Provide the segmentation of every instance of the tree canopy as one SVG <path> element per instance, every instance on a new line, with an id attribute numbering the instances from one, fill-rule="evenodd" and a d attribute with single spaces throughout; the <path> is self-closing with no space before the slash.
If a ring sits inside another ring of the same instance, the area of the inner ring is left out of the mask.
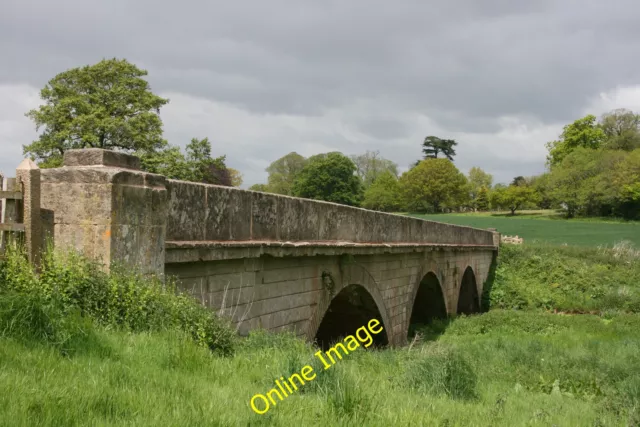
<path id="1" fill-rule="evenodd" d="M 474 205 L 476 209 L 480 211 L 484 211 L 488 210 L 490 205 L 489 194 L 489 188 L 482 186 L 478 192 L 477 196 L 474 201 Z"/>
<path id="2" fill-rule="evenodd" d="M 493 182 L 493 176 L 487 173 L 478 167 L 472 167 L 469 171 L 468 177 L 470 198 L 473 205 L 476 209 L 486 210 L 488 201 L 487 199 L 488 195 L 488 190 L 490 189 Z M 484 199 L 481 203 L 481 207 L 477 205 L 477 200 L 480 194 L 484 188 L 484 193 L 483 195 Z"/>
<path id="3" fill-rule="evenodd" d="M 267 184 L 259 183 L 257 184 L 255 184 L 249 187 L 249 190 L 254 191 L 265 192 L 269 192 L 268 189 L 269 191 Z"/>
<path id="4" fill-rule="evenodd" d="M 607 215 L 611 214 L 625 216 L 626 214 L 620 210 L 620 205 L 624 198 L 622 193 L 625 183 L 633 183 L 633 172 L 627 175 L 625 166 L 627 157 L 634 158 L 622 150 L 592 150 L 580 148 L 567 155 L 559 166 L 553 170 L 550 177 L 554 197 L 558 203 L 564 206 L 569 217 L 579 214 L 584 215 Z"/>
<path id="5" fill-rule="evenodd" d="M 229 173 L 231 184 L 231 186 L 238 187 L 242 185 L 243 181 L 243 175 L 240 171 L 233 168 L 227 168 L 227 169 Z"/>
<path id="6" fill-rule="evenodd" d="M 606 140 L 605 145 L 607 149 L 618 149 L 627 151 L 631 151 L 640 147 L 640 116 L 629 110 L 623 109 L 618 109 L 605 114 L 601 118 L 601 127 L 605 135 Z"/>
<path id="7" fill-rule="evenodd" d="M 617 109 L 603 115 L 598 123 L 594 115 L 589 115 L 566 126 L 559 140 L 548 143 L 550 172 L 537 177 L 532 177 L 532 186 L 536 189 L 539 199 L 539 206 L 545 208 L 553 206 L 562 207 L 569 217 L 576 215 L 593 216 L 621 216 L 627 218 L 637 218 L 640 214 L 640 202 L 634 194 L 639 186 L 635 163 L 640 151 L 640 115 L 625 109 Z"/>
<path id="8" fill-rule="evenodd" d="M 226 156 L 221 156 L 214 158 L 211 155 L 212 148 L 208 138 L 199 139 L 194 137 L 186 147 L 186 156 L 182 153 L 179 147 L 169 146 L 157 151 L 140 151 L 136 153 L 141 160 L 142 168 L 148 172 L 161 174 L 171 179 L 199 182 L 229 186 L 233 185 L 234 176 L 225 164 Z M 238 176 L 235 177 L 237 184 Z"/>
<path id="9" fill-rule="evenodd" d="M 403 205 L 401 194 L 401 188 L 397 176 L 389 170 L 382 172 L 365 191 L 362 207 L 370 209 L 388 212 L 397 211 L 401 209 Z"/>
<path id="10" fill-rule="evenodd" d="M 589 115 L 577 120 L 570 124 L 565 126 L 559 140 L 548 142 L 546 145 L 549 151 L 547 159 L 548 164 L 553 167 L 558 164 L 570 153 L 579 147 L 586 148 L 595 149 L 599 148 L 606 138 L 605 131 L 597 124 L 595 115 Z"/>
<path id="11" fill-rule="evenodd" d="M 356 172 L 362 181 L 365 189 L 370 187 L 378 177 L 388 172 L 397 178 L 398 174 L 398 168 L 397 164 L 387 159 L 381 157 L 379 151 L 367 151 L 366 153 L 359 155 L 354 155 L 350 157 L 355 164 L 357 169 Z"/>
<path id="12" fill-rule="evenodd" d="M 291 195 L 294 181 L 297 176 L 302 170 L 307 162 L 305 158 L 296 152 L 292 152 L 272 162 L 266 169 L 268 173 L 268 182 L 267 187 L 269 191 L 278 194 Z"/>
<path id="13" fill-rule="evenodd" d="M 407 206 L 411 211 L 423 211 L 440 212 L 445 209 L 455 209 L 468 201 L 469 197 L 466 178 L 449 159 L 427 159 L 402 175 L 400 182 Z"/>
<path id="14" fill-rule="evenodd" d="M 527 185 L 527 179 L 523 176 L 515 176 L 510 185 L 513 186 L 523 186 Z"/>
<path id="15" fill-rule="evenodd" d="M 361 202 L 363 195 L 362 181 L 355 175 L 356 167 L 352 160 L 340 153 L 332 152 L 321 155 L 312 156 L 302 170 L 295 179 L 292 189 L 293 196 L 315 199 L 356 206 Z"/>
<path id="16" fill-rule="evenodd" d="M 502 187 L 495 189 L 491 194 L 491 204 L 497 207 L 509 209 L 513 216 L 517 210 L 520 209 L 527 204 L 536 202 L 536 194 L 534 189 L 527 185 L 523 184 L 513 184 L 506 187 Z"/>
<path id="17" fill-rule="evenodd" d="M 423 146 L 424 159 L 431 158 L 437 159 L 439 154 L 441 154 L 446 158 L 451 161 L 453 161 L 453 157 L 456 155 L 454 147 L 457 145 L 457 141 L 450 139 L 443 139 L 433 136 L 428 136 L 424 139 Z"/>
<path id="18" fill-rule="evenodd" d="M 162 139 L 162 122 L 159 116 L 159 109 L 169 101 L 152 93 L 147 81 L 142 78 L 148 73 L 125 60 L 114 59 L 104 59 L 97 64 L 68 70 L 57 75 L 41 90 L 40 95 L 45 104 L 25 114 L 35 122 L 37 130 L 44 129 L 38 140 L 29 145 L 23 146 L 24 153 L 37 161 L 41 167 L 55 167 L 61 165 L 63 153 L 68 149 L 93 148 L 113 149 L 128 152 L 140 150 L 153 151 L 165 147 L 167 142 Z"/>

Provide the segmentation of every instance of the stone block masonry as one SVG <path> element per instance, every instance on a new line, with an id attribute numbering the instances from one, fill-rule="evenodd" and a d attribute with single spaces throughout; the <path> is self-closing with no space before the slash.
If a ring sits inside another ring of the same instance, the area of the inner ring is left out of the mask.
<path id="1" fill-rule="evenodd" d="M 145 273 L 161 273 L 164 268 L 167 198 L 164 177 L 135 170 L 139 163 L 132 156 L 96 149 L 66 151 L 64 158 L 64 167 L 41 170 L 41 207 L 49 222 L 47 238 L 53 239 L 56 247 L 70 247 L 100 261 L 108 269 L 112 262 L 121 262 L 138 268 Z"/>
<path id="2" fill-rule="evenodd" d="M 429 309 L 415 304 L 416 296 L 429 273 L 437 278 L 439 290 L 433 291 L 448 314 L 457 313 L 461 299 L 465 306 L 479 308 L 479 299 L 500 241 L 498 232 L 447 224 L 322 202 L 218 186 L 171 180 L 162 176 L 141 172 L 137 158 L 121 153 L 92 149 L 66 151 L 62 168 L 41 170 L 40 203 L 45 237 L 52 238 L 56 247 L 71 247 L 101 261 L 106 269 L 115 262 L 130 265 L 147 273 L 176 276 L 182 287 L 212 309 L 229 315 L 243 334 L 256 327 L 275 331 L 290 330 L 311 340 L 359 322 L 366 316 L 381 318 L 389 344 L 403 344 L 413 312 Z"/>

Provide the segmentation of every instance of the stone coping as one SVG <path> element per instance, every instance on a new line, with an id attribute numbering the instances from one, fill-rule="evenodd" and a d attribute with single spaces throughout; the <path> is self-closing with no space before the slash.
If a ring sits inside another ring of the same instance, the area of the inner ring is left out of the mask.
<path id="1" fill-rule="evenodd" d="M 90 166 L 97 166 L 114 167 L 135 170 L 140 170 L 141 164 L 139 158 L 130 154 L 115 151 L 96 148 L 91 148 L 87 149 L 75 149 L 65 150 L 63 157 L 63 165 L 67 167 Z"/>
<path id="2" fill-rule="evenodd" d="M 402 248 L 427 246 L 432 247 L 463 247 L 486 248 L 497 249 L 492 245 L 466 244 L 432 243 L 410 242 L 374 243 L 370 243 L 339 241 L 283 241 L 261 240 L 250 240 L 246 241 L 166 241 L 164 246 L 168 249 L 196 248 L 235 247 L 259 247 L 263 246 L 268 247 L 402 247 Z"/>
<path id="3" fill-rule="evenodd" d="M 357 255 L 370 255 L 396 253 L 425 252 L 437 250 L 456 251 L 465 251 L 486 250 L 495 251 L 499 249 L 492 245 L 417 243 L 408 242 L 404 243 L 363 243 L 332 241 L 301 241 L 297 242 L 283 241 L 253 241 L 165 241 L 165 263 L 175 263 L 209 261 L 246 258 L 257 258 L 263 255 L 278 257 L 292 256 L 296 257 L 305 256 L 316 256 L 320 255 L 331 256 L 346 254 Z"/>

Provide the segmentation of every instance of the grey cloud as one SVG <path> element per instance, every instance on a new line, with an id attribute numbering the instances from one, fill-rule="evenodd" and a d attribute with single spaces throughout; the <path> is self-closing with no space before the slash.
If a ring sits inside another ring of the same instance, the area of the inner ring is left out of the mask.
<path id="1" fill-rule="evenodd" d="M 403 138 L 407 136 L 409 132 L 409 124 L 403 119 L 396 117 L 373 116 L 354 121 L 354 126 L 358 131 L 370 136 L 384 140 L 392 140 L 398 138 Z"/>
<path id="2" fill-rule="evenodd" d="M 394 106 L 427 111 L 457 111 L 470 119 L 531 112 L 545 121 L 568 119 L 584 104 L 584 97 L 617 84 L 637 83 L 637 59 L 629 52 L 640 51 L 640 29 L 632 17 L 639 8 L 633 1 L 601 2 L 558 2 L 466 1 L 450 5 L 408 1 L 398 5 L 383 1 L 261 2 L 184 2 L 68 1 L 63 8 L 43 0 L 9 0 L 9 13 L 0 18 L 3 56 L 11 58 L 1 76 L 7 80 L 27 76 L 37 87 L 61 69 L 93 61 L 105 56 L 125 57 L 147 64 L 157 90 L 174 90 L 234 103 L 257 112 L 312 113 L 362 97 L 380 102 L 390 99 Z M 63 56 L 66 60 L 48 60 L 52 54 Z M 464 131 L 465 120 L 456 122 Z"/>
<path id="3" fill-rule="evenodd" d="M 0 17 L 0 83 L 27 83 L 39 88 L 60 71 L 109 57 L 124 57 L 147 69 L 155 92 L 177 92 L 232 105 L 255 114 L 276 114 L 321 117 L 329 111 L 344 111 L 345 126 L 370 138 L 367 148 L 335 131 L 305 133 L 307 140 L 347 152 L 377 148 L 404 167 L 420 154 L 419 143 L 432 129 L 412 129 L 412 118 L 425 115 L 435 123 L 434 130 L 449 134 L 491 134 L 500 130 L 500 117 L 509 115 L 533 117 L 543 124 L 564 123 L 577 117 L 591 97 L 614 86 L 639 84 L 640 26 L 636 25 L 640 5 L 634 0 L 599 1 L 595 0 L 537 1 L 524 2 L 509 0 L 443 2 L 367 0 L 317 0 L 252 2 L 136 0 L 68 0 L 63 3 L 41 0 L 4 0 Z M 273 160 L 301 141 L 260 141 L 255 141 L 253 158 Z M 347 115 L 358 101 L 378 107 L 368 117 Z M 196 132 L 171 130 L 170 136 L 183 140 Z M 490 163 L 492 147 L 486 147 L 476 155 Z M 413 138 L 415 145 L 400 145 L 394 140 Z M 246 168 L 255 167 L 253 160 L 246 163 Z M 545 160 L 539 158 L 532 162 L 541 165 Z M 232 156 L 242 160 L 242 152 Z"/>

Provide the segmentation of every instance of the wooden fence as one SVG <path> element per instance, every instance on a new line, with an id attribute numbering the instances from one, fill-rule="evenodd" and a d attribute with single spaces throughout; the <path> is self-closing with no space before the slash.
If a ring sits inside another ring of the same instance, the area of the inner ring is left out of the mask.
<path id="1" fill-rule="evenodd" d="M 30 261 L 37 265 L 41 254 L 42 236 L 40 205 L 40 170 L 34 162 L 26 158 L 17 168 L 15 178 L 0 176 L 2 186 L 0 192 L 1 207 L 0 218 L 0 259 L 4 256 L 7 246 L 13 242 L 23 245 Z"/>

